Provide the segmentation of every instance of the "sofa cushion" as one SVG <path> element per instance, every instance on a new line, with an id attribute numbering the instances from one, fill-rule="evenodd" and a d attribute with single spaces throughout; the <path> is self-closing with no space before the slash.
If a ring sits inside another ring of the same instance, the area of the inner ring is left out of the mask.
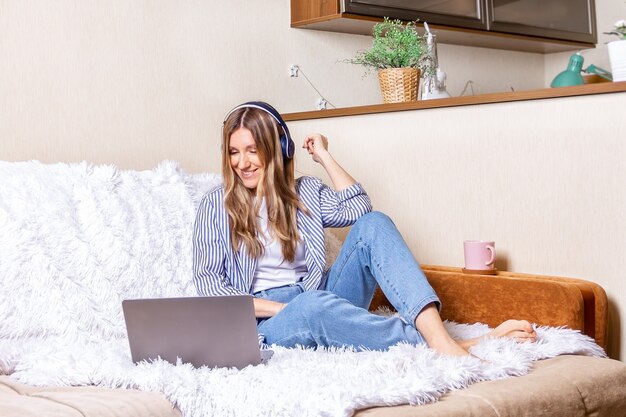
<path id="1" fill-rule="evenodd" d="M 376 407 L 357 412 L 354 417 L 528 417 L 598 417 L 623 416 L 626 409 L 626 364 L 615 360 L 566 355 L 535 362 L 533 371 L 524 376 L 502 380 L 477 383 L 465 389 L 448 393 L 437 402 L 419 406 Z"/>
<path id="2" fill-rule="evenodd" d="M 172 406 L 163 394 L 134 390 L 101 388 L 97 387 L 35 387 L 18 383 L 5 376 L 0 376 L 0 417 L 75 417 L 181 417 L 180 412 Z"/>
<path id="3" fill-rule="evenodd" d="M 561 417 L 597 417 L 620 416 L 626 408 L 626 364 L 615 360 L 567 355 L 536 362 L 533 371 L 521 377 L 477 383 L 465 389 L 448 393 L 437 402 L 418 406 L 374 407 L 357 412 L 354 417 Z M 33 387 L 14 382 L 7 377 L 0 377 L 0 417 L 18 416 L 25 417 L 55 416 L 118 417 L 180 417 L 180 412 L 172 407 L 162 394 L 132 390 L 112 389 L 93 387 Z"/>

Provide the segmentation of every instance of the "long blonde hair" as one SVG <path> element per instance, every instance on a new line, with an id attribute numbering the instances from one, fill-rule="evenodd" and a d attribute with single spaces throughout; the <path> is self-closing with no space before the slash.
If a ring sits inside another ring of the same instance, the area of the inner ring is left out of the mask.
<path id="1" fill-rule="evenodd" d="M 284 259 L 291 262 L 295 257 L 296 246 L 300 238 L 297 227 L 297 210 L 300 209 L 307 213 L 296 192 L 293 159 L 283 158 L 279 138 L 283 132 L 271 115 L 264 111 L 253 107 L 243 107 L 232 112 L 224 121 L 222 157 L 222 168 L 225 188 L 224 203 L 230 221 L 231 241 L 233 250 L 238 251 L 241 244 L 245 246 L 250 256 L 256 258 L 264 254 L 264 246 L 257 236 L 259 232 L 257 218 L 262 198 L 265 199 L 268 215 L 268 230 L 280 243 Z M 241 180 L 232 168 L 229 151 L 231 135 L 240 128 L 249 129 L 256 143 L 257 154 L 264 169 L 255 192 L 245 187 Z"/>

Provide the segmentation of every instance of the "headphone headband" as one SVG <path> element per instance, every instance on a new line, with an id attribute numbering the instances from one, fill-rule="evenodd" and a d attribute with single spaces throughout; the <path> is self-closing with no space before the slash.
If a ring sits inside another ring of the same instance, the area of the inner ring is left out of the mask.
<path id="1" fill-rule="evenodd" d="M 233 108 L 225 117 L 224 122 L 229 118 L 231 114 L 240 109 L 245 108 L 255 108 L 263 111 L 271 115 L 273 118 L 283 130 L 284 133 L 279 137 L 283 158 L 288 159 L 292 159 L 295 152 L 295 145 L 292 139 L 288 128 L 285 122 L 275 108 L 267 103 L 259 101 L 250 101 L 252 102 L 247 102 Z"/>

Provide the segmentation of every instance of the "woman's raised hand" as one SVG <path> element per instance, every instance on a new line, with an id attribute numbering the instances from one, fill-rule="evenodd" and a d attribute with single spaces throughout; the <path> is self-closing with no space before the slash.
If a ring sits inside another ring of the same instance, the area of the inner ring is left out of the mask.
<path id="1" fill-rule="evenodd" d="M 307 135 L 304 141 L 303 148 L 307 150 L 312 157 L 315 162 L 321 163 L 320 155 L 324 153 L 328 153 L 328 141 L 326 137 L 318 133 L 314 134 Z"/>
<path id="2" fill-rule="evenodd" d="M 314 161 L 321 164 L 328 174 L 334 186 L 335 190 L 342 190 L 356 183 L 356 180 L 349 175 L 334 159 L 328 151 L 328 141 L 326 137 L 318 133 L 307 135 L 304 141 L 303 148 L 306 149 Z"/>

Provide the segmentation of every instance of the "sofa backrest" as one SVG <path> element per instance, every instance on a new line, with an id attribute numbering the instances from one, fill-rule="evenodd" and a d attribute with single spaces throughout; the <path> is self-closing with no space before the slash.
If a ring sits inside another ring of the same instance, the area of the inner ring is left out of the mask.
<path id="1" fill-rule="evenodd" d="M 39 336 L 61 336 L 88 335 L 96 338 L 121 336 L 125 334 L 121 305 L 122 299 L 171 296 L 196 295 L 192 274 L 192 229 L 198 202 L 206 191 L 221 184 L 221 178 L 214 174 L 187 175 L 174 163 L 166 161 L 149 171 L 124 171 L 112 166 L 94 166 L 87 163 L 69 164 L 46 164 L 32 162 L 0 162 L 0 338 Z"/>
<path id="2" fill-rule="evenodd" d="M 480 275 L 463 273 L 461 268 L 423 265 L 423 270 L 442 302 L 441 318 L 460 323 L 483 323 L 493 327 L 508 319 L 524 319 L 539 325 L 556 327 L 563 326 L 580 331 L 594 339 L 601 347 L 606 348 L 607 338 L 607 298 L 604 289 L 597 284 L 581 279 L 557 277 L 500 271 L 495 275 Z M 382 292 L 378 292 L 373 299 L 372 308 L 389 305 Z"/>

